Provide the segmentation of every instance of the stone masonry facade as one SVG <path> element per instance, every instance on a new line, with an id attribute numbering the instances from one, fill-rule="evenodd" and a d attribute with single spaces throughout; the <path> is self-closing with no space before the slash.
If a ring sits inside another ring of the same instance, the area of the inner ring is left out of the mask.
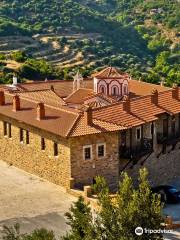
<path id="1" fill-rule="evenodd" d="M 29 126 L 20 122 L 16 122 L 1 116 L 0 127 L 0 159 L 6 162 L 22 169 L 33 174 L 35 174 L 56 184 L 69 188 L 70 181 L 69 183 L 71 169 L 70 168 L 70 151 L 69 144 L 67 140 L 58 136 L 53 135 L 40 129 L 36 129 Z M 11 123 L 11 133 L 12 137 L 4 136 L 4 129 L 3 122 Z M 58 147 L 58 156 L 54 156 L 54 142 L 56 142 Z M 45 150 L 41 150 L 41 137 L 45 138 Z M 24 129 L 23 130 L 23 141 L 20 142 L 20 128 Z M 29 133 L 29 144 L 26 144 L 26 129 Z"/>
<path id="2" fill-rule="evenodd" d="M 120 173 L 119 169 L 123 166 L 122 161 L 119 157 L 120 132 L 116 132 L 96 134 L 85 136 L 69 138 L 64 138 L 49 133 L 40 129 L 35 128 L 8 118 L 6 117 L 0 116 L 0 159 L 5 161 L 30 173 L 35 174 L 54 183 L 69 189 L 73 182 L 73 187 L 81 188 L 85 185 L 91 185 L 95 177 L 99 175 L 104 176 L 112 189 L 116 189 Z M 167 148 L 166 153 L 165 153 L 159 157 L 156 156 L 163 146 L 155 144 L 159 146 L 156 150 L 146 161 L 142 166 L 140 162 L 132 168 L 126 169 L 126 170 L 133 178 L 136 181 L 138 177 L 138 172 L 140 168 L 145 167 L 149 170 L 149 180 L 153 185 L 170 182 L 178 177 L 180 170 L 180 154 L 179 145 L 172 151 Z M 92 146 L 92 160 L 83 160 L 83 146 L 87 146 L 85 145 Z M 106 153 L 104 157 L 98 159 L 97 152 L 97 145 L 102 143 L 105 144 L 105 149 Z M 150 125 L 144 126 L 144 133 L 147 137 L 150 132 Z M 58 147 L 58 156 L 54 156 L 54 142 L 56 142 Z M 41 138 L 44 138 L 45 142 L 45 150 L 41 150 Z M 4 122 L 7 122 L 7 135 L 4 137 Z M 156 124 L 157 127 L 161 126 L 161 122 L 164 117 L 163 115 Z M 20 129 L 23 129 L 23 141 L 20 142 Z M 11 124 L 11 138 L 8 137 L 8 132 L 9 124 Z M 27 130 L 29 135 L 29 144 L 26 143 L 26 138 Z M 135 128 L 133 130 L 133 137 L 136 135 Z M 134 137 L 133 144 L 137 144 L 137 143 Z M 178 123 L 178 119 L 176 116 L 176 127 Z M 160 131 L 160 127 L 157 129 Z"/>
<path id="3" fill-rule="evenodd" d="M 33 174 L 35 174 L 54 183 L 69 189 L 73 183 L 73 187 L 81 188 L 85 185 L 90 185 L 93 183 L 93 179 L 98 175 L 104 176 L 107 180 L 111 188 L 115 188 L 117 186 L 119 174 L 119 163 L 118 152 L 119 136 L 117 132 L 111 133 L 104 133 L 96 135 L 85 136 L 66 139 L 49 133 L 42 130 L 31 127 L 23 123 L 17 122 L 11 119 L 1 116 L 0 127 L 0 159 L 8 163 Z M 88 161 L 83 159 L 83 145 L 92 145 L 93 159 Z M 96 152 L 98 143 L 105 143 L 106 147 L 106 156 L 102 158 L 97 158 Z M 54 152 L 53 145 L 55 141 L 58 146 L 58 156 L 54 156 Z M 41 150 L 41 138 L 44 138 L 45 144 L 45 150 Z M 4 123 L 7 123 L 7 135 L 4 137 Z M 20 142 L 20 129 L 23 129 L 23 141 Z M 8 137 L 9 125 L 11 123 L 11 138 Z M 29 135 L 29 144 L 26 143 L 26 134 L 27 130 Z"/>
<path id="4" fill-rule="evenodd" d="M 91 185 L 93 182 L 93 178 L 99 175 L 104 176 L 108 182 L 111 188 L 112 189 L 116 188 L 118 182 L 119 174 L 119 155 L 118 151 L 119 141 L 119 132 L 114 132 L 112 133 L 102 133 L 97 135 L 93 135 L 71 138 L 70 143 L 71 141 L 71 172 L 72 176 L 75 180 L 75 185 L 80 187 L 83 185 Z M 87 146 L 85 145 L 92 146 L 92 160 L 83 160 L 83 146 Z M 106 153 L 104 157 L 98 159 L 97 152 L 97 145 L 105 142 Z"/>

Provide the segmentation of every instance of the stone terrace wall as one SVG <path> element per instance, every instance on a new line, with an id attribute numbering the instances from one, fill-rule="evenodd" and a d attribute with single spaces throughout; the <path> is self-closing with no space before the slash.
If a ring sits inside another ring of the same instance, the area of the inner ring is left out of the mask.
<path id="1" fill-rule="evenodd" d="M 119 157 L 118 153 L 119 139 L 119 135 L 116 131 L 116 133 L 107 133 L 94 135 L 84 136 L 76 138 L 71 138 L 71 169 L 72 177 L 75 181 L 75 186 L 89 185 L 93 183 L 93 178 L 99 175 L 104 176 L 107 180 L 111 188 L 116 189 L 119 176 Z M 92 145 L 92 150 L 93 160 L 83 160 L 83 145 Z M 106 143 L 106 156 L 103 158 L 97 158 L 97 143 Z"/>
<path id="2" fill-rule="evenodd" d="M 155 153 L 153 153 L 141 167 L 140 163 L 141 161 L 131 169 L 126 170 L 133 179 L 136 184 L 137 182 L 139 169 L 143 167 L 147 168 L 147 169 L 149 173 L 149 177 L 148 177 L 151 184 L 155 186 L 156 185 L 169 184 L 179 179 L 180 177 L 180 149 L 178 149 L 180 145 L 180 144 L 177 144 L 176 149 L 168 153 L 168 148 L 166 154 L 162 154 L 159 158 L 157 158 Z"/>
<path id="3" fill-rule="evenodd" d="M 35 174 L 52 182 L 59 185 L 69 188 L 70 172 L 70 150 L 68 140 L 64 139 L 41 130 L 31 128 L 22 123 L 14 122 L 10 119 L 5 118 L 2 116 L 0 116 L 0 159 L 6 162 L 33 174 Z M 2 120 L 12 123 L 12 138 L 9 138 L 3 134 L 3 124 Z M 29 134 L 30 144 L 26 144 L 26 134 L 24 130 L 24 143 L 20 143 L 20 127 L 24 129 L 29 130 Z M 59 155 L 54 157 L 54 141 L 58 143 L 58 149 Z M 45 138 L 46 149 L 41 151 L 41 136 Z"/>

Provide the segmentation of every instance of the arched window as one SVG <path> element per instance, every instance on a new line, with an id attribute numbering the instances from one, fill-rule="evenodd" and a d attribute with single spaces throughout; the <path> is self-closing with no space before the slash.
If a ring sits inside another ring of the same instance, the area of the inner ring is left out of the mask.
<path id="1" fill-rule="evenodd" d="M 124 85 L 124 94 L 127 95 L 128 94 L 128 90 L 127 85 Z"/>
<path id="2" fill-rule="evenodd" d="M 103 86 L 100 87 L 100 92 L 103 93 L 105 93 L 105 87 Z"/>
<path id="3" fill-rule="evenodd" d="M 118 95 L 118 87 L 117 86 L 113 86 L 112 89 L 112 95 L 114 95 L 114 96 Z"/>

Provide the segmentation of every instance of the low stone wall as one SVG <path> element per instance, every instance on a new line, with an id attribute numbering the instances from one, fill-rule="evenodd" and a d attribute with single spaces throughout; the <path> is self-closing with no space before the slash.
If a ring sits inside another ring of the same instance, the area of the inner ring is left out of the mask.
<path id="1" fill-rule="evenodd" d="M 148 177 L 150 182 L 152 186 L 156 185 L 167 184 L 171 183 L 176 180 L 180 178 L 180 148 L 179 150 L 180 144 L 177 144 L 176 149 L 172 151 L 170 151 L 171 148 L 172 147 L 167 148 L 167 150 L 166 154 L 161 154 L 158 158 L 155 153 L 151 153 L 153 154 L 147 159 L 143 165 L 141 165 L 142 160 L 138 162 L 133 168 L 126 170 L 128 173 L 133 179 L 136 184 L 137 182 L 139 170 L 141 168 L 147 168 L 149 175 Z"/>

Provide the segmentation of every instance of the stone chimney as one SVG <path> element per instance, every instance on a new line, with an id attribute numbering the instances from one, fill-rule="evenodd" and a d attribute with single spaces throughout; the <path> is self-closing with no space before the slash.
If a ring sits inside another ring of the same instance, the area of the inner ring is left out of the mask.
<path id="1" fill-rule="evenodd" d="M 53 91 L 55 90 L 53 85 L 50 86 L 51 91 L 55 92 Z"/>
<path id="2" fill-rule="evenodd" d="M 151 95 L 151 103 L 152 103 L 156 105 L 158 105 L 158 93 L 157 89 L 153 89 Z"/>
<path id="3" fill-rule="evenodd" d="M 45 118 L 45 110 L 44 103 L 38 103 L 37 108 L 37 120 L 39 120 L 39 121 Z"/>
<path id="4" fill-rule="evenodd" d="M 18 82 L 17 76 L 13 76 L 13 86 L 16 86 Z"/>
<path id="5" fill-rule="evenodd" d="M 130 98 L 128 96 L 124 96 L 123 99 L 123 111 L 130 112 L 131 110 L 131 105 Z"/>
<path id="6" fill-rule="evenodd" d="M 5 104 L 5 98 L 4 91 L 0 91 L 0 106 L 6 105 Z"/>
<path id="7" fill-rule="evenodd" d="M 87 124 L 87 125 L 91 126 L 93 123 L 92 112 L 92 108 L 88 106 L 87 107 L 87 108 L 84 112 L 85 120 Z"/>
<path id="8" fill-rule="evenodd" d="M 13 98 L 13 111 L 15 112 L 20 110 L 20 97 L 17 95 L 16 94 Z"/>
<path id="9" fill-rule="evenodd" d="M 177 99 L 175 100 L 179 100 L 179 89 L 177 85 L 178 84 L 173 84 L 172 93 L 172 98 Z"/>

